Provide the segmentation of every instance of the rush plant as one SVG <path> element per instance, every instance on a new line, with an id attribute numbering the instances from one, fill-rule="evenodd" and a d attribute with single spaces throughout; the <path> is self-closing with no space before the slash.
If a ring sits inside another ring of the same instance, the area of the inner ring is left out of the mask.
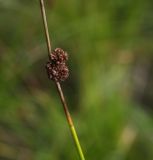
<path id="1" fill-rule="evenodd" d="M 49 79 L 53 80 L 54 81 L 61 100 L 66 118 L 69 126 L 72 137 L 78 153 L 80 160 L 85 160 L 85 159 L 80 143 L 78 138 L 77 133 L 74 126 L 66 101 L 61 87 L 60 82 L 65 80 L 67 79 L 69 75 L 69 71 L 67 66 L 66 63 L 67 59 L 68 61 L 68 57 L 67 53 L 60 48 L 56 48 L 53 52 L 52 49 L 51 44 L 48 27 L 46 15 L 45 9 L 44 0 L 39 0 L 40 2 L 40 7 L 42 15 L 43 22 L 45 34 L 49 60 L 46 65 L 46 68 Z"/>

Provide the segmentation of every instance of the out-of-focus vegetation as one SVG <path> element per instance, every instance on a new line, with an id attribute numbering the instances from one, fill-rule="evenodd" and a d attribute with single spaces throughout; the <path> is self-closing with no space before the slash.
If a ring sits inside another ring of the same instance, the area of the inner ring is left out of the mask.
<path id="1" fill-rule="evenodd" d="M 83 148 L 87 160 L 153 160 L 153 117 L 152 119 L 153 96 L 153 1 L 149 0 L 82 0 L 46 0 L 46 4 L 49 27 L 53 48 L 60 47 L 68 51 L 69 57 L 70 76 L 68 80 L 62 84 Z M 44 35 L 38 0 L 0 0 L 0 159 L 5 160 L 76 160 L 77 156 L 69 130 L 67 126 L 62 107 L 56 90 L 53 83 L 48 80 L 44 67 L 47 57 L 47 52 Z"/>

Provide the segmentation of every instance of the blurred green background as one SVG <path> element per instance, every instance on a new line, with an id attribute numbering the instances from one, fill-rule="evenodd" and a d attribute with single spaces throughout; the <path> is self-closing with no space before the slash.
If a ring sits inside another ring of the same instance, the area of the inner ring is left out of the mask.
<path id="1" fill-rule="evenodd" d="M 85 154 L 86 160 L 153 160 L 153 0 L 106 0 L 45 0 L 50 34 L 53 48 L 60 47 L 69 52 L 69 61 L 70 75 L 68 80 L 62 84 L 63 89 Z M 77 160 L 78 158 L 64 114 L 54 83 L 48 80 L 44 66 L 47 60 L 47 51 L 39 5 L 39 0 L 0 0 L 0 160 Z"/>

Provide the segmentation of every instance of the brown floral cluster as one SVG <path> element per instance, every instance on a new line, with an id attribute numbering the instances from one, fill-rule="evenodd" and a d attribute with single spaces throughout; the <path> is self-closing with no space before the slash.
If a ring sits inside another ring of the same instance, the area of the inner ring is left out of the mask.
<path id="1" fill-rule="evenodd" d="M 49 59 L 51 60 L 47 62 L 46 67 L 47 72 L 49 79 L 56 81 L 63 81 L 67 79 L 69 75 L 69 71 L 67 66 L 66 65 L 66 61 L 68 60 L 68 56 L 67 53 L 60 48 L 56 48 L 50 55 Z"/>

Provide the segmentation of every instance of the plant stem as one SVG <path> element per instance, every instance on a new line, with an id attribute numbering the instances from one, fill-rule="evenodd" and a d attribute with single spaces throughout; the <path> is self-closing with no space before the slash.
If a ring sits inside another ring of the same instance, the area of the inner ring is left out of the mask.
<path id="1" fill-rule="evenodd" d="M 81 160 L 85 160 L 83 152 L 78 138 L 73 122 L 69 111 L 65 100 L 61 86 L 59 82 L 56 82 L 56 87 L 57 85 L 58 92 L 60 96 L 61 101 L 63 105 L 64 110 L 67 120 L 67 121 L 69 125 L 72 136 L 76 147 Z"/>
<path id="2" fill-rule="evenodd" d="M 72 137 L 79 155 L 80 159 L 81 160 L 85 160 L 85 158 L 79 141 L 74 125 L 69 111 L 67 105 L 62 89 L 60 83 L 57 81 L 55 81 L 55 84 L 59 94 L 63 107 L 66 118 L 67 118 L 67 122 L 68 122 Z M 49 34 L 47 21 L 45 9 L 44 2 L 44 0 L 40 0 L 40 5 L 43 21 L 45 33 L 47 46 L 48 50 L 48 57 L 51 53 L 51 43 Z"/>
<path id="3" fill-rule="evenodd" d="M 48 51 L 48 55 L 50 58 L 51 50 L 51 43 L 49 33 L 47 21 L 45 9 L 44 2 L 44 0 L 40 0 L 40 5 L 41 11 L 43 22 L 45 34 L 47 46 Z"/>

